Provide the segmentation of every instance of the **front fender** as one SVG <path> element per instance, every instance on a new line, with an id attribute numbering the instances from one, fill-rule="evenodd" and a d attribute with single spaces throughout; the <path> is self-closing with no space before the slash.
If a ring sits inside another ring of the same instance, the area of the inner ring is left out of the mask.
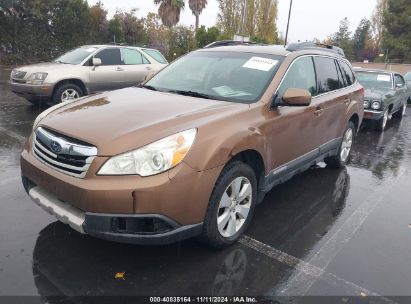
<path id="1" fill-rule="evenodd" d="M 254 150 L 261 154 L 264 162 L 264 139 L 260 131 L 254 127 L 250 127 L 246 129 L 237 129 L 233 128 L 230 133 L 226 130 L 216 131 L 206 134 L 200 130 L 198 135 L 201 141 L 197 146 L 193 147 L 185 161 L 188 165 L 197 171 L 203 171 L 227 164 L 235 155 L 247 150 Z"/>

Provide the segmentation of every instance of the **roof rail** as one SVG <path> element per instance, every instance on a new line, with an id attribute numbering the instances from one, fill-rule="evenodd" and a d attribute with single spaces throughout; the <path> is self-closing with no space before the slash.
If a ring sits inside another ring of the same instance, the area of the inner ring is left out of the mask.
<path id="1" fill-rule="evenodd" d="M 226 46 L 243 45 L 261 45 L 254 42 L 250 42 L 231 40 L 223 40 L 219 41 L 216 41 L 209 44 L 202 48 L 210 48 Z"/>
<path id="2" fill-rule="evenodd" d="M 345 53 L 344 53 L 343 49 L 335 46 L 321 43 L 311 42 L 303 42 L 301 43 L 292 43 L 286 46 L 286 50 L 291 52 L 296 51 L 307 49 L 319 49 L 337 54 L 343 57 L 345 57 Z"/>

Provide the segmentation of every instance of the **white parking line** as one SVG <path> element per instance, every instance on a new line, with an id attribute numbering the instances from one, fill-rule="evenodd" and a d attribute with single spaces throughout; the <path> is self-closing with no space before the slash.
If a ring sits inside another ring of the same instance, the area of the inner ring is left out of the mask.
<path id="1" fill-rule="evenodd" d="M 252 238 L 248 236 L 244 236 L 238 241 L 242 244 L 256 251 L 297 270 L 299 273 L 303 273 L 309 277 L 313 282 L 315 278 L 322 278 L 328 282 L 330 282 L 352 295 L 358 295 L 365 294 L 369 296 L 380 296 L 379 294 L 375 293 L 335 275 L 327 272 L 320 268 L 279 250 Z M 296 294 L 295 294 L 297 296 L 301 296 Z"/>
<path id="2" fill-rule="evenodd" d="M 399 172 L 397 176 L 390 181 L 380 186 L 377 191 L 375 191 L 368 196 L 366 200 L 362 202 L 360 206 L 355 210 L 341 226 L 324 244 L 318 251 L 309 261 L 305 262 L 324 270 L 341 250 L 352 238 L 368 217 L 384 200 L 386 196 L 396 184 L 398 179 L 404 174 L 405 170 L 404 169 Z M 278 293 L 280 295 L 305 295 L 314 283 L 312 277 L 302 272 L 300 272 L 293 275 Z"/>

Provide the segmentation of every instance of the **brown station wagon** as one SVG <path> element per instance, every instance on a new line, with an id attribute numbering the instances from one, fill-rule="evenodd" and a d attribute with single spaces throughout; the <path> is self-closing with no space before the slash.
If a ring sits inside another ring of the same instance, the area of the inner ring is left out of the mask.
<path id="1" fill-rule="evenodd" d="M 223 247 L 236 241 L 244 233 L 252 218 L 254 208 L 274 186 L 322 161 L 333 167 L 343 167 L 348 161 L 355 136 L 362 121 L 364 90 L 356 80 L 350 64 L 338 48 L 304 43 L 286 47 L 249 45 L 211 47 L 192 52 L 166 67 L 143 85 L 105 93 L 54 106 L 40 115 L 35 121 L 32 134 L 26 144 L 21 157 L 23 184 L 30 197 L 40 206 L 77 231 L 108 240 L 140 244 L 164 244 L 196 236 L 216 247 Z"/>

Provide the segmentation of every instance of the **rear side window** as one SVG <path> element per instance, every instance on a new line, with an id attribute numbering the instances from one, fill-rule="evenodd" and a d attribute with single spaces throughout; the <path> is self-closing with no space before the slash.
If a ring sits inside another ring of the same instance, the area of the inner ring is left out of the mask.
<path id="1" fill-rule="evenodd" d="M 122 64 L 121 59 L 120 49 L 116 48 L 118 49 L 105 49 L 96 54 L 94 57 L 97 58 L 101 59 L 103 67 L 104 66 L 116 65 L 120 65 Z"/>
<path id="2" fill-rule="evenodd" d="M 296 60 L 291 66 L 283 80 L 278 90 L 278 96 L 282 97 L 287 89 L 292 88 L 305 89 L 309 91 L 313 96 L 317 95 L 317 90 L 315 72 L 312 57 L 303 57 Z"/>
<path id="3" fill-rule="evenodd" d="M 156 50 L 150 49 L 144 49 L 144 52 L 148 54 L 150 56 L 157 61 L 162 64 L 166 64 L 168 63 L 166 59 L 165 59 L 161 53 Z"/>
<path id="4" fill-rule="evenodd" d="M 339 61 L 339 66 L 340 66 L 343 77 L 347 86 L 351 86 L 355 81 L 355 77 L 351 69 L 347 63 L 342 61 Z"/>
<path id="5" fill-rule="evenodd" d="M 320 94 L 329 92 L 340 88 L 339 80 L 337 70 L 334 60 L 335 59 L 323 57 L 314 57 L 314 60 L 317 74 L 318 92 Z"/>

